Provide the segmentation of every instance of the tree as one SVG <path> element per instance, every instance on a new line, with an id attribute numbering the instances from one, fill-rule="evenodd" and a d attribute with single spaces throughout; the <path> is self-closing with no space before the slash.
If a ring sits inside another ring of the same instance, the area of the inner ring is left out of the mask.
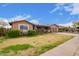
<path id="1" fill-rule="evenodd" d="M 73 27 L 79 27 L 79 21 L 77 22 L 73 22 Z"/>
<path id="2" fill-rule="evenodd" d="M 11 28 L 11 27 L 7 20 L 0 20 L 0 27 L 4 28 L 8 28 L 6 29 L 10 28 Z"/>
<path id="3" fill-rule="evenodd" d="M 69 31 L 69 27 L 63 27 L 59 28 L 60 33 L 61 32 L 65 32 L 66 30 L 66 32 Z"/>
<path id="4" fill-rule="evenodd" d="M 73 25 L 75 32 L 79 32 L 79 21 L 75 22 L 73 22 Z"/>
<path id="5" fill-rule="evenodd" d="M 0 36 L 4 35 L 8 28 L 9 30 L 11 27 L 8 22 L 9 21 L 4 20 L 0 20 Z"/>

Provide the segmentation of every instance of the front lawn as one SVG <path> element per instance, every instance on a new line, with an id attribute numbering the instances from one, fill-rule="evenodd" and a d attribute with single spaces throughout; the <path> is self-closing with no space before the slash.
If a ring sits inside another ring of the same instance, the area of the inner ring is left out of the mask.
<path id="1" fill-rule="evenodd" d="M 17 44 L 19 45 L 15 45 L 7 47 L 1 49 L 0 54 L 1 55 L 7 55 L 8 52 L 9 54 L 12 50 L 15 54 L 16 53 L 21 50 L 25 50 L 29 48 L 30 48 L 34 47 L 28 44 L 21 44 L 23 45 Z"/>
<path id="2" fill-rule="evenodd" d="M 34 46 L 29 49 L 26 49 L 22 50 L 22 49 L 17 51 L 17 53 L 16 54 L 12 52 L 16 52 L 13 50 L 12 50 L 5 55 L 20 55 L 20 56 L 23 55 L 39 55 L 57 46 L 72 38 L 74 37 L 70 35 L 56 34 L 49 33 L 51 34 L 37 35 L 39 36 L 28 37 L 24 37 L 16 38 L 8 39 L 1 43 L 0 44 L 0 50 L 1 50 L 5 49 L 9 47 L 9 50 L 11 46 L 15 46 L 19 44 L 22 45 L 23 44 L 27 44 L 32 46 Z M 3 54 L 4 56 L 5 54 L 6 53 Z M 16 46 L 15 49 L 16 50 Z"/>

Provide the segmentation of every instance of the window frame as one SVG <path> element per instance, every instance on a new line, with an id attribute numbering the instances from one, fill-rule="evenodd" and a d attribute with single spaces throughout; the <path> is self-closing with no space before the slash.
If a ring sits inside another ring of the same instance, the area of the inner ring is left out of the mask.
<path id="1" fill-rule="evenodd" d="M 21 30 L 20 26 L 22 25 L 27 26 L 27 29 L 26 30 L 24 29 L 21 31 L 25 31 L 29 30 L 29 25 L 25 24 L 19 24 L 19 30 Z"/>

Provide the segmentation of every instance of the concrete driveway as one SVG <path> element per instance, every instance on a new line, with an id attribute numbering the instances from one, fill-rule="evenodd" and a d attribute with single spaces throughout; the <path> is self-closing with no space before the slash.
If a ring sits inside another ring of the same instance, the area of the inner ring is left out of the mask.
<path id="1" fill-rule="evenodd" d="M 67 33 L 57 33 L 60 34 L 72 35 L 76 36 L 74 38 L 60 45 L 59 46 L 52 49 L 40 55 L 41 56 L 79 56 L 79 34 L 75 34 Z"/>

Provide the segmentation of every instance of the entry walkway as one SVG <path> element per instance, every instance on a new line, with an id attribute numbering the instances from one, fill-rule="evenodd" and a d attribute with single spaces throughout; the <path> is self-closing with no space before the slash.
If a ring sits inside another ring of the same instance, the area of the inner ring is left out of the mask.
<path id="1" fill-rule="evenodd" d="M 41 56 L 79 56 L 79 35 L 75 35 L 77 36 L 72 39 L 62 44 L 57 47 L 50 50 L 40 55 Z"/>

